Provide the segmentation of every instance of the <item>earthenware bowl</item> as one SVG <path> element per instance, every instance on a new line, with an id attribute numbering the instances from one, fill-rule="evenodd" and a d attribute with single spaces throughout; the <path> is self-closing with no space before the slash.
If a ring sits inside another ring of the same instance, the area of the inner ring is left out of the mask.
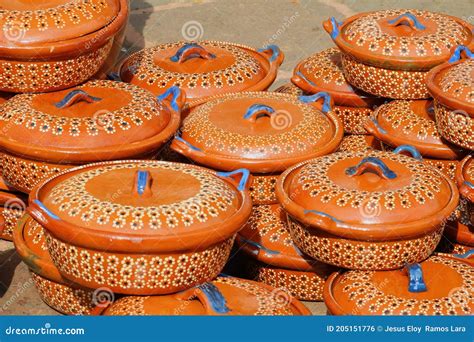
<path id="1" fill-rule="evenodd" d="M 200 41 L 196 42 L 176 42 L 164 44 L 142 50 L 128 57 L 119 68 L 119 75 L 120 79 L 147 89 L 157 95 L 161 94 L 166 88 L 176 85 L 186 92 L 190 108 L 206 101 L 213 96 L 231 92 L 252 91 L 258 91 L 265 90 L 273 83 L 280 65 L 283 61 L 284 55 L 277 46 L 271 45 L 266 48 L 257 50 L 247 46 L 232 43 L 216 41 Z"/>
<path id="2" fill-rule="evenodd" d="M 430 97 L 425 81 L 426 74 L 432 68 L 448 60 L 452 52 L 453 47 L 460 44 L 469 45 L 473 44 L 472 25 L 458 18 L 439 13 L 412 9 L 392 9 L 372 12 L 360 13 L 340 22 L 333 18 L 323 22 L 323 27 L 329 34 L 342 53 L 342 66 L 345 77 L 350 84 L 370 94 L 397 99 L 418 99 Z"/>
<path id="3" fill-rule="evenodd" d="M 0 90 L 8 92 L 48 92 L 73 87 L 87 80 L 99 72 L 107 61 L 109 56 L 116 57 L 122 40 L 129 13 L 129 5 L 127 0 L 100 0 L 78 1 L 61 0 L 41 1 L 27 0 L 23 1 L 1 1 L 2 15 L 0 23 L 4 33 L 0 42 Z"/>
<path id="4" fill-rule="evenodd" d="M 474 53 L 465 46 L 458 46 L 455 50 L 449 61 L 431 70 L 426 79 L 427 86 L 434 100 L 434 104 L 437 126 L 440 133 L 444 138 L 454 144 L 470 150 L 474 150 L 474 138 L 472 132 L 474 128 L 474 105 L 472 100 L 474 72 Z"/>
<path id="5" fill-rule="evenodd" d="M 200 285 L 186 291 L 170 295 L 160 296 L 137 296 L 125 297 L 117 301 L 103 312 L 104 315 L 211 315 L 272 315 L 285 315 L 289 316 L 298 315 L 311 315 L 310 311 L 300 302 L 282 290 L 271 287 L 262 283 L 231 277 L 218 277 L 217 279 Z"/>
<path id="6" fill-rule="evenodd" d="M 341 52 L 336 47 L 321 51 L 303 60 L 295 67 L 291 81 L 297 86 L 307 93 L 312 94 L 323 91 L 331 95 L 334 101 L 334 111 L 340 117 L 343 122 L 345 133 L 352 134 L 367 134 L 363 126 L 365 119 L 371 116 L 376 107 L 386 102 L 386 99 L 369 94 L 359 90 L 353 87 L 345 80 L 341 63 Z"/>
<path id="7" fill-rule="evenodd" d="M 75 286 L 70 282 L 63 278 L 53 262 L 48 252 L 45 236 L 41 225 L 26 214 L 19 222 L 18 226 L 15 228 L 13 236 L 16 250 L 22 260 L 28 266 L 33 281 L 37 289 L 42 300 L 52 308 L 64 314 L 71 315 L 88 315 L 97 304 L 105 306 L 106 302 L 99 302 L 99 298 L 94 296 L 94 290 L 79 287 Z"/>
<path id="8" fill-rule="evenodd" d="M 165 294 L 181 291 L 213 279 L 219 274 L 227 260 L 236 234 L 247 220 L 251 212 L 251 201 L 247 190 L 248 170 L 243 169 L 227 173 L 218 173 L 201 167 L 178 163 L 144 160 L 107 162 L 86 165 L 63 172 L 40 183 L 30 194 L 28 212 L 44 227 L 48 249 L 54 263 L 63 277 L 84 287 L 93 288 L 108 287 L 112 292 L 136 295 Z"/>
<path id="9" fill-rule="evenodd" d="M 431 167 L 413 158 L 390 152 L 372 151 L 368 152 L 339 152 L 300 163 L 290 168 L 280 176 L 276 190 L 277 198 L 289 216 L 289 227 L 293 240 L 302 251 L 319 261 L 350 269 L 385 270 L 400 268 L 409 263 L 419 262 L 425 259 L 433 252 L 441 237 L 447 219 L 457 207 L 459 198 L 457 187 L 449 178 Z"/>
<path id="10" fill-rule="evenodd" d="M 7 182 L 17 190 L 27 193 L 40 181 L 65 169 L 96 161 L 132 158 L 150 158 L 155 156 L 160 148 L 175 134 L 180 122 L 180 113 L 185 101 L 185 95 L 176 87 L 171 88 L 161 96 L 157 98 L 151 93 L 136 86 L 120 82 L 106 81 L 89 81 L 76 88 L 49 93 L 16 95 L 0 107 L 0 128 L 3 132 L 0 138 L 0 146 L 4 152 L 2 157 L 3 176 Z"/>
<path id="11" fill-rule="evenodd" d="M 402 269 L 390 271 L 350 271 L 335 273 L 328 279 L 324 291 L 324 300 L 330 314 L 337 315 L 471 315 L 474 310 L 473 267 L 471 263 L 466 260 L 443 256 L 433 256 L 425 261 L 418 264 L 411 264 Z"/>

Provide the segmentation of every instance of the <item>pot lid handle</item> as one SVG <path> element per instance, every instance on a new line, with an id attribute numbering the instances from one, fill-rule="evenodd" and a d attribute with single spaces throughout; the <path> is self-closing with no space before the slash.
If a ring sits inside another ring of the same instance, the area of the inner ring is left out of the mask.
<path id="1" fill-rule="evenodd" d="M 411 13 L 407 12 L 391 20 L 388 20 L 388 23 L 392 26 L 406 25 L 412 29 L 415 30 L 425 30 L 426 28 L 418 19 L 416 16 Z"/>
<path id="2" fill-rule="evenodd" d="M 474 58 L 474 52 L 473 52 L 467 47 L 463 45 L 460 45 L 456 47 L 453 53 L 448 61 L 450 63 L 454 63 L 460 60 L 461 60 L 463 55 L 467 58 L 472 59 Z"/>
<path id="3" fill-rule="evenodd" d="M 413 293 L 422 292 L 426 292 L 427 288 L 423 278 L 423 274 L 422 269 L 420 264 L 416 263 L 415 264 L 411 264 L 406 266 L 406 268 L 409 278 L 409 284 L 408 291 Z"/>
<path id="4" fill-rule="evenodd" d="M 75 89 L 66 94 L 66 95 L 62 100 L 56 103 L 55 104 L 56 107 L 60 109 L 66 108 L 71 106 L 76 103 L 82 101 L 84 101 L 88 103 L 96 102 L 102 100 L 101 98 L 92 96 L 83 90 L 79 89 Z"/>
<path id="5" fill-rule="evenodd" d="M 330 95 L 326 92 L 319 92 L 313 95 L 302 95 L 297 98 L 304 103 L 313 103 L 320 100 L 323 100 L 323 104 L 321 109 L 323 113 L 326 113 L 332 110 L 332 99 Z"/>
<path id="6" fill-rule="evenodd" d="M 246 189 L 250 175 L 250 173 L 248 169 L 242 168 L 229 172 L 217 172 L 216 174 L 221 177 L 231 177 L 237 174 L 241 174 L 241 178 L 238 185 L 237 190 L 242 191 Z"/>
<path id="7" fill-rule="evenodd" d="M 382 160 L 376 157 L 365 157 L 356 166 L 348 167 L 345 171 L 346 175 L 351 177 L 360 175 L 366 172 L 372 172 L 376 174 L 380 177 L 386 179 L 393 179 L 397 177 L 396 173 L 390 169 L 388 167 Z"/>
<path id="8" fill-rule="evenodd" d="M 258 118 L 265 116 L 272 118 L 273 115 L 277 113 L 272 107 L 262 104 L 252 104 L 247 110 L 243 117 L 245 120 L 249 120 L 250 122 L 255 123 Z"/>
<path id="9" fill-rule="evenodd" d="M 152 193 L 151 188 L 152 179 L 151 175 L 149 171 L 141 170 L 137 170 L 135 174 L 134 185 L 133 190 L 134 194 L 136 194 L 141 197 L 147 197 L 151 196 Z"/>
<path id="10" fill-rule="evenodd" d="M 169 59 L 174 62 L 182 63 L 190 59 L 195 58 L 199 58 L 208 60 L 216 58 L 216 56 L 208 51 L 200 45 L 196 43 L 187 43 L 180 48 L 179 48 L 175 54 Z"/>
<path id="11" fill-rule="evenodd" d="M 323 27 L 326 31 L 326 32 L 330 34 L 330 35 L 333 40 L 336 39 L 340 32 L 340 26 L 342 26 L 343 22 L 339 22 L 334 18 L 336 17 L 332 17 L 323 22 Z"/>
<path id="12" fill-rule="evenodd" d="M 210 315 L 220 315 L 229 313 L 232 310 L 227 306 L 227 302 L 225 298 L 218 288 L 214 284 L 210 282 L 205 283 L 188 290 L 186 290 L 180 293 L 176 294 L 177 298 L 183 300 L 190 300 L 195 298 L 199 300 L 203 305 L 206 311 Z"/>
<path id="13" fill-rule="evenodd" d="M 401 145 L 399 146 L 393 150 L 393 153 L 400 154 L 401 154 L 404 152 L 408 152 L 412 158 L 422 161 L 422 159 L 423 159 L 421 154 L 416 147 L 415 147 L 411 145 Z"/>
<path id="14" fill-rule="evenodd" d="M 279 47 L 276 45 L 269 45 L 264 48 L 258 49 L 257 51 L 261 53 L 267 53 L 271 52 L 271 57 L 270 55 L 269 61 L 272 62 L 276 61 L 280 56 L 281 55 L 281 51 Z"/>

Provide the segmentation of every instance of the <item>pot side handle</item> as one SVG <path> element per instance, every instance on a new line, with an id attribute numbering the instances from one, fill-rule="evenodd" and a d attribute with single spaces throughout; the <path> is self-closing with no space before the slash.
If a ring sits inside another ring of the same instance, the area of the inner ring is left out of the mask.
<path id="1" fill-rule="evenodd" d="M 422 292 L 426 292 L 427 291 L 427 287 L 425 282 L 424 281 L 423 276 L 423 272 L 420 264 L 416 263 L 415 264 L 411 264 L 406 266 L 406 271 L 408 275 L 409 279 L 409 284 L 408 291 L 414 293 Z"/>
<path id="2" fill-rule="evenodd" d="M 27 209 L 28 213 L 37 221 L 41 224 L 41 225 L 46 226 L 48 225 L 49 221 L 53 220 L 56 221 L 60 221 L 61 219 L 55 214 L 46 207 L 40 200 L 36 199 L 31 202 Z"/>
<path id="3" fill-rule="evenodd" d="M 102 99 L 98 97 L 93 96 L 89 94 L 85 91 L 81 89 L 75 89 L 67 93 L 63 99 L 58 102 L 54 104 L 56 108 L 61 109 L 67 108 L 70 107 L 75 104 L 82 101 L 83 102 L 91 103 L 101 101 Z"/>
<path id="4" fill-rule="evenodd" d="M 332 111 L 333 105 L 333 100 L 331 96 L 326 92 L 319 92 L 313 95 L 302 95 L 298 97 L 298 98 L 301 102 L 309 104 L 310 103 L 321 102 L 322 100 L 321 111 L 324 113 L 328 113 L 326 112 Z"/>
<path id="5" fill-rule="evenodd" d="M 340 32 L 340 28 L 343 24 L 343 22 L 339 22 L 334 18 L 336 17 L 331 17 L 323 22 L 323 27 L 327 33 L 329 33 L 332 39 L 334 40 L 338 37 Z"/>
<path id="6" fill-rule="evenodd" d="M 176 298 L 180 300 L 187 301 L 194 299 L 196 299 L 203 305 L 205 310 L 208 315 L 223 315 L 228 314 L 231 310 L 227 305 L 227 301 L 216 285 L 210 282 L 205 283 L 195 287 L 176 294 Z"/>
<path id="7" fill-rule="evenodd" d="M 332 226 L 336 223 L 342 223 L 342 221 L 338 219 L 333 216 L 321 211 L 306 209 L 304 211 L 304 215 L 317 215 L 322 222 L 323 222 L 325 226 Z"/>
<path id="8" fill-rule="evenodd" d="M 277 45 L 269 45 L 264 48 L 260 49 L 257 50 L 257 51 L 267 56 L 268 59 L 271 65 L 273 64 L 277 67 L 279 67 L 282 63 L 284 59 L 284 55 L 283 53 Z"/>
<path id="9" fill-rule="evenodd" d="M 453 53 L 448 61 L 450 63 L 454 63 L 464 58 L 463 57 L 463 56 L 468 59 L 473 59 L 474 57 L 474 52 L 473 52 L 467 47 L 463 45 L 458 45 L 460 46 L 457 46 L 453 52 Z"/>
<path id="10" fill-rule="evenodd" d="M 416 147 L 415 147 L 411 145 L 401 145 L 399 146 L 393 150 L 393 153 L 399 154 L 403 154 L 404 152 L 408 153 L 411 157 L 420 161 L 424 160 L 423 159 L 421 154 Z"/>
<path id="11" fill-rule="evenodd" d="M 463 197 L 467 199 L 471 202 L 474 202 L 474 184 L 470 182 L 465 180 L 459 187 L 459 191 L 462 196 Z"/>
<path id="12" fill-rule="evenodd" d="M 389 168 L 380 158 L 374 157 L 364 157 L 356 166 L 348 167 L 345 171 L 346 175 L 352 177 L 361 175 L 367 172 L 371 172 L 376 174 L 380 177 L 386 179 L 393 179 L 397 177 L 396 173 Z"/>
<path id="13" fill-rule="evenodd" d="M 380 140 L 383 140 L 384 135 L 386 135 L 387 131 L 381 127 L 376 117 L 373 118 L 367 118 L 363 123 L 364 128 L 366 131 Z"/>
<path id="14" fill-rule="evenodd" d="M 165 92 L 160 95 L 157 96 L 157 101 L 160 103 L 168 103 L 172 110 L 179 113 L 181 112 L 185 104 L 186 98 L 186 96 L 183 90 L 176 86 L 171 86 L 173 87 L 168 88 Z"/>
<path id="15" fill-rule="evenodd" d="M 250 175 L 250 173 L 248 169 L 242 168 L 229 172 L 217 172 L 216 174 L 220 177 L 232 178 L 236 175 L 241 174 L 241 177 L 239 182 L 236 188 L 240 191 L 248 190 L 248 186 L 249 182 L 248 182 Z"/>
<path id="16" fill-rule="evenodd" d="M 474 249 L 471 249 L 466 252 L 462 254 L 454 254 L 452 255 L 458 258 L 465 259 L 471 259 L 469 258 L 474 257 Z"/>

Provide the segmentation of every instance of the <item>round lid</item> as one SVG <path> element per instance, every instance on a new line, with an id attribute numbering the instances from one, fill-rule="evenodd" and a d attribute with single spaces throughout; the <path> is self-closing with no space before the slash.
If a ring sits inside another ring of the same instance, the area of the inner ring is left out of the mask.
<path id="1" fill-rule="evenodd" d="M 459 159 L 464 153 L 460 148 L 450 144 L 443 139 L 438 132 L 434 116 L 433 100 L 394 100 L 377 108 L 372 118 L 366 121 L 364 125 L 367 131 L 375 136 L 380 140 L 395 147 L 402 145 L 408 144 L 416 147 L 423 156 L 444 159 Z"/>
<path id="2" fill-rule="evenodd" d="M 63 283 L 64 281 L 54 264 L 49 254 L 43 228 L 38 222 L 34 220 L 26 213 L 19 221 L 17 228 L 13 232 L 13 239 L 17 252 L 30 269 L 33 272 L 53 281 Z"/>
<path id="3" fill-rule="evenodd" d="M 183 123 L 181 137 L 174 138 L 171 147 L 176 151 L 197 162 L 213 168 L 227 170 L 244 167 L 255 173 L 279 172 L 298 162 L 313 157 L 330 153 L 336 149 L 342 139 L 343 129 L 341 121 L 331 110 L 329 94 L 321 93 L 311 96 L 295 96 L 287 94 L 271 92 L 246 92 L 223 95 L 193 109 Z M 310 102 L 325 99 L 321 111 Z"/>
<path id="4" fill-rule="evenodd" d="M 59 162 L 80 162 L 116 159 L 141 155 L 161 146 L 175 132 L 179 125 L 181 107 L 184 101 L 184 95 L 176 88 L 170 88 L 166 96 L 158 99 L 151 93 L 136 86 L 126 83 L 100 80 L 102 81 L 91 81 L 72 89 L 40 94 L 24 94 L 16 95 L 0 107 L 0 146 L 6 150 L 35 159 Z"/>
<path id="5" fill-rule="evenodd" d="M 229 173 L 216 173 L 207 169 L 185 164 L 155 161 L 118 161 L 114 162 L 98 163 L 72 169 L 42 182 L 30 195 L 28 209 L 32 216 L 50 232 L 59 239 L 77 245 L 102 250 L 153 252 L 162 251 L 178 251 L 191 248 L 204 248 L 229 238 L 238 231 L 251 214 L 251 203 L 249 194 L 245 190 L 248 173 L 247 169 Z M 241 177 L 240 184 L 235 183 L 237 177 Z"/>
<path id="6" fill-rule="evenodd" d="M 3 29 L 4 39 L 0 39 L 0 47 L 5 47 L 11 45 L 31 45 L 52 42 L 60 42 L 93 33 L 106 26 L 113 21 L 121 10 L 121 2 L 117 0 L 49 0 L 45 1 L 29 0 L 18 0 L 12 1 L 0 0 L 0 25 Z"/>
<path id="7" fill-rule="evenodd" d="M 275 45 L 258 51 L 246 46 L 224 42 L 212 41 L 200 41 L 195 43 L 177 42 L 164 44 L 142 50 L 132 55 L 124 61 L 120 68 L 120 77 L 123 81 L 132 83 L 158 94 L 168 87 L 176 85 L 185 90 L 188 98 L 192 100 L 229 92 L 237 92 L 245 90 L 264 90 L 272 83 L 276 76 L 277 69 L 283 60 L 283 55 Z"/>
<path id="8" fill-rule="evenodd" d="M 424 235 L 437 229 L 456 208 L 459 197 L 456 186 L 444 174 L 414 158 L 390 152 L 370 151 L 368 152 L 339 152 L 304 162 L 290 168 L 280 176 L 276 189 L 277 198 L 287 212 L 301 222 L 310 226 L 337 235 L 352 239 L 367 240 L 387 240 Z"/>
<path id="9" fill-rule="evenodd" d="M 474 268 L 468 263 L 459 259 L 437 256 L 433 256 L 420 264 L 410 265 L 403 269 L 388 271 L 349 271 L 332 274 L 326 283 L 324 291 L 324 300 L 330 312 L 337 315 L 351 314 L 364 315 L 468 315 L 474 313 Z"/>
<path id="10" fill-rule="evenodd" d="M 260 261 L 274 266 L 297 270 L 310 271 L 319 266 L 323 266 L 323 264 L 316 262 L 305 256 L 294 243 L 289 233 L 286 214 L 279 204 L 273 204 L 271 205 L 254 205 L 252 213 L 249 220 L 242 230 L 238 233 L 237 240 L 243 251 Z"/>
<path id="11" fill-rule="evenodd" d="M 426 78 L 427 86 L 431 94 L 435 99 L 459 112 L 467 115 L 474 116 L 474 52 L 463 46 L 458 46 L 447 63 L 440 65 L 429 72 Z"/>
<path id="12" fill-rule="evenodd" d="M 342 69 L 341 56 L 340 50 L 336 48 L 331 48 L 315 54 L 305 59 L 298 64 L 294 70 L 292 82 L 305 91 L 309 93 L 315 93 L 321 91 L 328 92 L 333 98 L 336 105 L 345 105 L 355 107 L 363 107 L 372 105 L 375 102 L 381 102 L 380 99 L 374 96 L 353 88 L 345 79 Z"/>
<path id="13" fill-rule="evenodd" d="M 473 37 L 471 30 L 472 26 L 460 19 L 445 14 L 413 9 L 391 9 L 372 12 L 362 13 L 351 17 L 340 23 L 333 18 L 325 22 L 324 27 L 341 50 L 368 64 L 390 69 L 419 70 L 428 70 L 448 59 L 453 48 L 460 44 L 467 45 L 471 44 Z"/>
<path id="14" fill-rule="evenodd" d="M 472 203 L 474 203 L 474 161 L 472 155 L 467 155 L 458 165 L 456 171 L 456 181 L 461 195 Z"/>
<path id="15" fill-rule="evenodd" d="M 300 302 L 285 292 L 257 282 L 231 277 L 219 277 L 215 280 L 176 294 L 159 296 L 132 296 L 119 299 L 111 306 L 105 310 L 104 315 L 271 315 L 310 315 L 310 311 Z"/>

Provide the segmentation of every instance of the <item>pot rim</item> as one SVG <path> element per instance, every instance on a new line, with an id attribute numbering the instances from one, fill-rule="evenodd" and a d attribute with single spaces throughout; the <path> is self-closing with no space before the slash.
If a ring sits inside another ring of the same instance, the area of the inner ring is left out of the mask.
<path id="1" fill-rule="evenodd" d="M 170 115 L 169 123 L 160 132 L 155 135 L 143 140 L 131 143 L 95 148 L 85 148 L 72 150 L 67 148 L 40 147 L 22 143 L 17 141 L 13 142 L 1 135 L 0 136 L 0 144 L 4 154 L 18 155 L 18 156 L 40 162 L 45 162 L 63 164 L 82 164 L 88 162 L 94 162 L 98 160 L 106 160 L 138 157 L 146 155 L 150 150 L 157 149 L 170 139 L 179 127 L 181 119 L 181 112 L 183 108 L 183 104 L 179 104 L 180 111 L 173 110 L 167 101 L 163 101 Z M 111 156 L 111 152 L 115 153 Z"/>
<path id="2" fill-rule="evenodd" d="M 210 40 L 202 40 L 198 42 L 204 42 L 217 43 L 229 45 L 243 49 L 248 50 L 262 58 L 262 61 L 266 61 L 266 75 L 256 83 L 243 90 L 243 92 L 252 91 L 263 91 L 272 85 L 277 76 L 278 70 L 285 58 L 283 51 L 278 48 L 279 53 L 277 58 L 273 60 L 264 52 L 246 45 L 224 41 Z M 198 98 L 188 98 L 186 102 L 186 109 L 190 109 L 210 101 L 217 97 L 234 92 L 227 92 L 225 93 L 216 95 L 206 96 Z M 116 68 L 116 73 L 120 76 L 124 65 L 129 59 L 145 50 L 143 49 L 131 54 L 121 59 Z"/>
<path id="3" fill-rule="evenodd" d="M 440 56 L 412 57 L 393 57 L 376 54 L 365 53 L 353 47 L 353 45 L 342 39 L 342 35 L 340 32 L 336 37 L 332 39 L 342 52 L 351 56 L 361 63 L 379 68 L 392 70 L 415 71 L 427 71 L 440 64 L 448 60 L 451 53 L 446 53 Z M 345 27 L 361 17 L 379 11 L 369 11 L 359 13 L 344 19 L 339 27 L 339 31 L 342 32 Z M 455 21 L 465 28 L 465 30 L 470 32 L 471 36 L 471 40 L 467 46 L 474 46 L 473 34 L 472 31 L 474 27 L 468 23 L 459 18 L 449 15 L 443 13 L 443 15 Z M 330 34 L 332 29 L 332 25 L 330 20 L 326 20 L 323 24 L 324 29 Z"/>
<path id="4" fill-rule="evenodd" d="M 455 174 L 455 179 L 460 192 L 461 196 L 465 198 L 470 202 L 474 202 L 474 188 L 465 183 L 467 182 L 465 178 L 464 173 L 467 167 L 467 165 L 473 162 L 473 155 L 468 154 L 465 158 L 458 163 Z"/>
<path id="5" fill-rule="evenodd" d="M 42 56 L 41 61 L 47 62 L 48 58 L 55 58 L 66 57 L 71 55 L 78 56 L 91 52 L 106 44 L 108 40 L 114 36 L 126 23 L 129 13 L 129 9 L 128 0 L 120 0 L 120 9 L 115 18 L 109 23 L 98 30 L 85 35 L 62 41 L 34 44 L 36 45 L 10 46 L 0 46 L 0 58 L 8 59 L 13 61 L 18 60 L 31 61 L 32 59 L 37 60 L 38 56 Z M 91 43 L 87 49 L 88 42 Z"/>
<path id="6" fill-rule="evenodd" d="M 174 151 L 204 166 L 219 170 L 224 170 L 229 171 L 238 168 L 246 168 L 252 173 L 258 174 L 278 173 L 297 163 L 333 152 L 337 149 L 344 135 L 344 128 L 341 120 L 332 109 L 324 114 L 333 126 L 333 135 L 327 143 L 311 153 L 303 156 L 274 159 L 248 159 L 238 156 L 228 156 L 211 153 L 203 150 L 197 150 L 191 146 L 175 138 L 171 142 L 170 148 Z M 224 97 L 230 93 L 214 96 L 213 99 Z M 290 94 L 285 95 L 292 96 Z"/>
<path id="7" fill-rule="evenodd" d="M 436 213 L 430 216 L 413 220 L 409 222 L 386 224 L 382 223 L 374 224 L 353 224 L 340 221 L 334 221 L 328 217 L 312 215 L 306 215 L 305 210 L 302 206 L 292 201 L 289 197 L 286 190 L 288 181 L 292 176 L 295 171 L 303 166 L 312 162 L 312 160 L 307 160 L 287 169 L 279 178 L 276 185 L 276 196 L 282 206 L 288 215 L 304 226 L 305 229 L 315 231 L 321 231 L 335 236 L 352 240 L 367 241 L 394 241 L 407 239 L 427 235 L 436 231 L 439 229 L 439 225 L 445 222 L 458 205 L 459 197 L 458 189 L 448 177 L 441 172 L 437 171 L 440 176 L 444 179 L 451 189 L 451 194 L 448 203 L 440 210 Z"/>
<path id="8" fill-rule="evenodd" d="M 435 80 L 437 75 L 441 72 L 448 68 L 452 67 L 464 62 L 466 59 L 461 59 L 453 63 L 446 62 L 439 65 L 430 70 L 427 74 L 425 81 L 426 85 L 431 96 L 435 99 L 434 104 L 435 107 L 442 105 L 453 109 L 457 111 L 463 111 L 467 113 L 471 119 L 474 117 L 474 107 L 472 104 L 468 104 L 443 92 Z M 472 45 L 474 48 L 474 43 Z"/>
<path id="9" fill-rule="evenodd" d="M 237 184 L 233 179 L 226 177 L 218 177 L 217 171 L 205 169 L 230 185 L 240 197 L 240 208 L 228 218 L 226 223 L 220 222 L 201 230 L 177 235 L 135 234 L 92 230 L 85 227 L 53 218 L 41 207 L 37 204 L 36 200 L 40 200 L 42 191 L 52 182 L 68 173 L 101 166 L 143 162 L 143 160 L 116 160 L 88 164 L 63 171 L 38 183 L 30 192 L 27 212 L 37 221 L 55 238 L 65 243 L 87 249 L 110 253 L 131 253 L 136 254 L 167 253 L 192 252 L 201 251 L 223 242 L 232 237 L 242 228 L 250 215 L 252 207 L 250 195 L 247 189 L 239 191 Z M 203 169 L 202 167 L 191 165 L 187 167 Z M 162 161 L 153 161 L 160 164 L 171 163 Z M 120 247 L 111 245 L 120 242 Z M 210 237 L 210 231 L 215 233 Z"/>
<path id="10" fill-rule="evenodd" d="M 464 155 L 465 153 L 461 148 L 454 146 L 451 148 L 447 145 L 428 143 L 417 140 L 409 140 L 401 134 L 393 134 L 394 132 L 390 134 L 382 132 L 385 129 L 378 124 L 378 119 L 379 113 L 383 105 L 376 109 L 371 117 L 366 119 L 363 124 L 364 128 L 372 135 L 384 143 L 396 147 L 407 144 L 415 147 L 423 156 L 427 156 L 431 158 L 437 158 L 447 160 L 456 160 Z M 394 100 L 397 101 L 406 101 L 404 100 Z"/>
<path id="11" fill-rule="evenodd" d="M 64 285 L 68 285 L 66 280 L 61 275 L 59 271 L 53 263 L 53 262 L 40 257 L 28 247 L 24 238 L 24 232 L 28 220 L 32 218 L 28 214 L 24 214 L 13 231 L 13 240 L 15 248 L 21 259 L 28 267 L 30 271 L 51 281 Z"/>

